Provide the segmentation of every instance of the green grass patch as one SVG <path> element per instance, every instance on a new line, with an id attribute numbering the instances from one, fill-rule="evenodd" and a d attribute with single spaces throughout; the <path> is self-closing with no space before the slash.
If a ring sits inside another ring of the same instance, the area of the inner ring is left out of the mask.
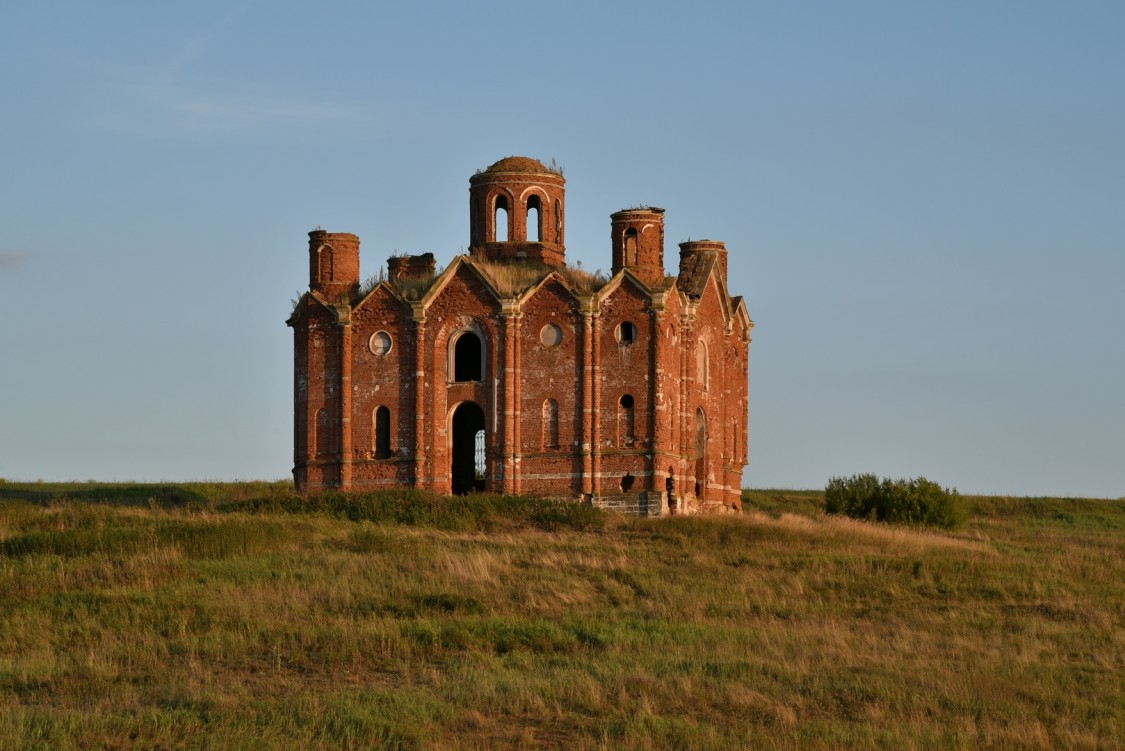
<path id="1" fill-rule="evenodd" d="M 824 514 L 824 495 L 823 490 L 744 489 L 742 493 L 743 511 L 757 511 L 777 516 L 783 513 L 800 514 L 810 516 L 816 516 Z"/>

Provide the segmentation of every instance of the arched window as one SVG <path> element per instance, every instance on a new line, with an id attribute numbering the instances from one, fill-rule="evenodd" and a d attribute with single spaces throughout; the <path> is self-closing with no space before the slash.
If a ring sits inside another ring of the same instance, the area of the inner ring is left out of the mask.
<path id="1" fill-rule="evenodd" d="M 742 424 L 744 417 L 747 413 L 745 403 L 741 400 L 738 401 L 738 411 L 734 423 L 734 429 L 732 441 L 733 456 L 736 461 L 741 461 L 744 454 L 740 450 L 740 440 L 743 434 Z"/>
<path id="2" fill-rule="evenodd" d="M 625 265 L 637 265 L 637 230 L 634 228 L 625 229 L 624 236 L 624 261 Z"/>
<path id="3" fill-rule="evenodd" d="M 701 408 L 697 408 L 696 415 L 696 448 L 695 495 L 701 500 L 706 497 L 707 485 L 707 429 L 705 414 Z"/>
<path id="4" fill-rule="evenodd" d="M 330 246 L 325 245 L 320 247 L 317 252 L 318 268 L 318 279 L 322 282 L 332 281 L 333 269 L 333 252 Z"/>
<path id="5" fill-rule="evenodd" d="M 527 240 L 533 242 L 540 242 L 542 237 L 542 225 L 541 218 L 542 214 L 540 197 L 533 195 L 528 198 L 527 205 L 527 220 L 526 224 L 527 232 Z"/>
<path id="6" fill-rule="evenodd" d="M 633 446 L 635 438 L 635 418 L 634 399 L 630 394 L 625 394 L 619 399 L 618 422 L 618 429 L 619 445 L 625 447 L 629 447 Z"/>
<path id="7" fill-rule="evenodd" d="M 553 240 L 554 243 L 561 245 L 563 242 L 563 218 L 561 201 L 556 198 L 554 206 L 554 212 L 555 234 Z"/>
<path id="8" fill-rule="evenodd" d="M 483 380 L 483 342 L 477 334 L 471 331 L 465 331 L 457 335 L 453 343 L 452 361 L 453 382 L 478 382 Z"/>
<path id="9" fill-rule="evenodd" d="M 559 446 L 559 428 L 558 405 L 557 401 L 553 399 L 548 399 L 544 401 L 542 409 L 542 449 L 557 449 Z"/>
<path id="10" fill-rule="evenodd" d="M 315 416 L 314 451 L 314 455 L 318 457 L 329 455 L 332 449 L 331 445 L 332 441 L 330 425 L 329 414 L 327 410 L 322 408 L 317 411 Z"/>
<path id="11" fill-rule="evenodd" d="M 380 406 L 374 412 L 374 447 L 376 459 L 388 459 L 392 456 L 390 410 L 385 406 Z"/>
<path id="12" fill-rule="evenodd" d="M 503 195 L 498 195 L 495 200 L 494 221 L 494 233 L 495 241 L 500 242 L 505 242 L 509 240 L 509 204 L 507 196 Z"/>
<path id="13" fill-rule="evenodd" d="M 696 360 L 696 380 L 700 387 L 706 392 L 709 388 L 709 364 L 708 349 L 706 343 L 701 340 L 697 343 Z"/>

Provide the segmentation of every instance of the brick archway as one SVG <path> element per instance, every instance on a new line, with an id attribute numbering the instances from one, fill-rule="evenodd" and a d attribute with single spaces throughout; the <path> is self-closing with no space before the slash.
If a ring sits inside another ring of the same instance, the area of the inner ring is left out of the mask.
<path id="1" fill-rule="evenodd" d="M 451 424 L 450 469 L 452 493 L 459 495 L 485 490 L 487 474 L 484 453 L 483 437 L 486 427 L 484 410 L 474 401 L 461 402 L 453 411 L 450 420 Z"/>

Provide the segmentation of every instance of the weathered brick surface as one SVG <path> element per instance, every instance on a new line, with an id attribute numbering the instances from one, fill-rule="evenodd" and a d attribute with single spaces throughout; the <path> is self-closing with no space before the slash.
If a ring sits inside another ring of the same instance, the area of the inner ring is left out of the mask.
<path id="1" fill-rule="evenodd" d="M 310 288 L 288 322 L 294 328 L 294 477 L 299 488 L 377 488 L 404 484 L 448 493 L 466 482 L 466 436 L 472 446 L 472 415 L 483 411 L 484 479 L 468 481 L 495 492 L 542 493 L 578 499 L 643 516 L 739 508 L 741 473 L 747 461 L 747 355 L 752 323 L 740 298 L 731 298 L 726 288 L 726 247 L 715 240 L 680 244 L 680 277 L 663 277 L 663 208 L 626 209 L 611 215 L 612 279 L 581 289 L 564 278 L 564 179 L 533 160 L 511 156 L 470 179 L 470 255 L 456 258 L 437 278 L 430 254 L 392 258 L 388 278 L 362 297 L 359 292 L 359 238 L 320 230 L 310 233 Z M 482 262 L 523 264 L 516 289 L 476 267 Z M 497 195 L 505 198 L 509 219 L 509 241 L 497 241 L 494 225 Z M 539 242 L 528 238 L 528 202 L 540 214 Z M 455 436 L 455 413 L 471 427 Z"/>

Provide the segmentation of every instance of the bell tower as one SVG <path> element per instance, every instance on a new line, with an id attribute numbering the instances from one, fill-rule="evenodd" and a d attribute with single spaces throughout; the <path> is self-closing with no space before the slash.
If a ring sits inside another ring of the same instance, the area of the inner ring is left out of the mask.
<path id="1" fill-rule="evenodd" d="M 532 158 L 513 156 L 500 160 L 470 178 L 470 254 L 493 260 L 536 260 L 554 266 L 565 265 L 564 225 L 565 195 L 565 180 L 560 170 L 551 168 Z"/>

